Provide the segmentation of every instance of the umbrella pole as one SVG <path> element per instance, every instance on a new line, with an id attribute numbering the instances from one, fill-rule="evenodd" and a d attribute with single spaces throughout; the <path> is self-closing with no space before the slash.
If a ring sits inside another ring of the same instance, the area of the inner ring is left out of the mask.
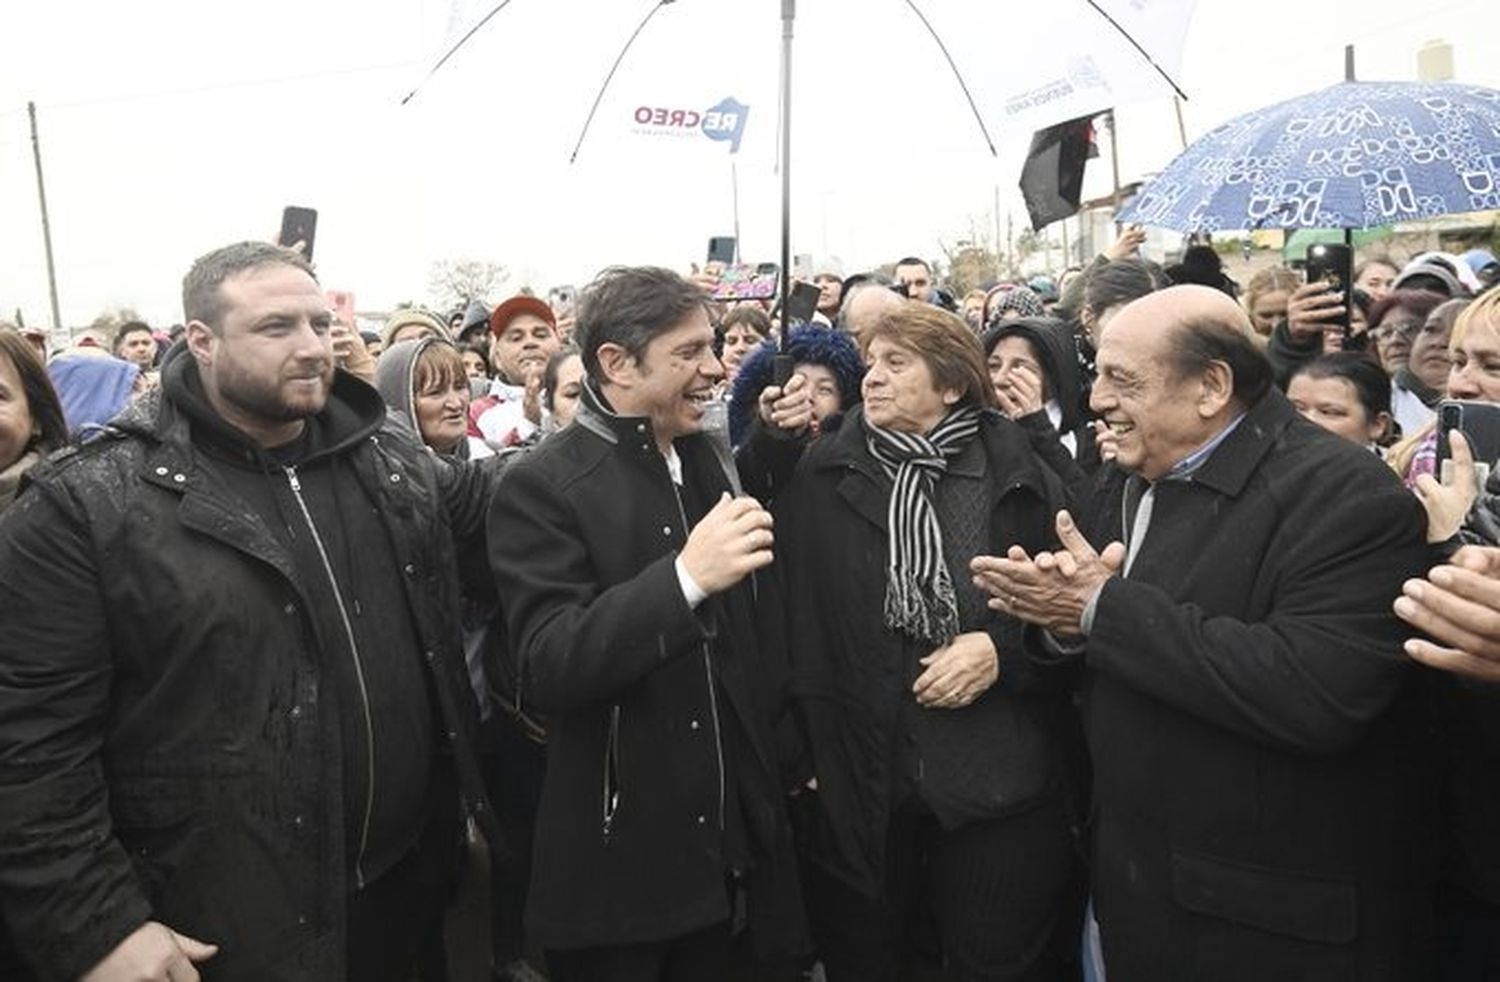
<path id="1" fill-rule="evenodd" d="M 1344 47 L 1345 73 L 1345 82 L 1356 82 L 1355 69 L 1355 50 L 1353 44 L 1349 44 Z M 1353 247 L 1353 229 L 1347 226 L 1343 229 L 1344 239 L 1344 244 L 1351 249 L 1351 254 Z"/>
<path id="2" fill-rule="evenodd" d="M 793 39 L 796 0 L 781 0 L 782 33 L 781 72 L 781 116 L 780 165 L 782 182 L 780 258 L 781 271 L 778 304 L 784 312 L 791 270 L 790 196 L 791 190 L 791 157 L 790 148 L 792 95 L 791 82 Z"/>
<path id="3" fill-rule="evenodd" d="M 737 162 L 731 157 L 732 218 L 735 241 L 735 247 L 732 259 L 734 263 L 740 263 L 740 219 L 737 174 Z"/>

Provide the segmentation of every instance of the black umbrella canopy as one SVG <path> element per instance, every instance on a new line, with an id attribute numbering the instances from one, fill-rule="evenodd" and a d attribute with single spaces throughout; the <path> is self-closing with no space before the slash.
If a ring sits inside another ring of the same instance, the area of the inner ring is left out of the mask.
<path id="1" fill-rule="evenodd" d="M 1020 178 L 1020 188 L 1034 229 L 1038 231 L 1050 224 L 1076 214 L 1079 210 L 1086 161 L 1098 155 L 1092 115 L 1073 119 L 1035 132 Z"/>

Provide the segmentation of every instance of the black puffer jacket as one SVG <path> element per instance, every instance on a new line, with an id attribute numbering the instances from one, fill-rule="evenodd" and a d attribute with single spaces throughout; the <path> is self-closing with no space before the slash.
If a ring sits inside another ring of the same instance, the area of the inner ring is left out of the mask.
<path id="1" fill-rule="evenodd" d="M 224 980 L 324 980 L 344 977 L 346 864 L 341 731 L 310 571 L 294 563 L 291 551 L 190 436 L 196 431 L 178 404 L 155 393 L 126 411 L 104 438 L 45 463 L 0 525 L 0 899 L 17 943 L 43 979 L 76 979 L 148 918 L 221 946 L 207 977 Z M 436 705 L 432 713 L 451 747 L 470 801 L 483 808 L 472 748 L 474 710 L 460 652 L 453 537 L 481 534 L 492 480 L 487 470 L 443 463 L 385 417 L 373 390 L 340 372 L 329 405 L 370 427 L 337 456 L 351 507 L 371 507 L 399 569 L 397 595 L 361 599 L 404 611 Z"/>

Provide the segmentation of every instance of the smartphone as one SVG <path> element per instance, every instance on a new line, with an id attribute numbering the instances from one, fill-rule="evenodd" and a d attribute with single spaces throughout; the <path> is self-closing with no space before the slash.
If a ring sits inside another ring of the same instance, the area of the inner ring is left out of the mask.
<path id="1" fill-rule="evenodd" d="M 1339 243 L 1315 243 L 1307 247 L 1305 266 L 1307 283 L 1321 282 L 1327 284 L 1330 289 L 1340 295 L 1344 311 L 1337 319 L 1330 318 L 1329 322 L 1338 324 L 1341 328 L 1343 347 L 1347 350 L 1350 344 L 1350 315 L 1353 305 L 1353 251 L 1350 246 Z"/>
<path id="2" fill-rule="evenodd" d="M 816 311 L 818 302 L 821 296 L 821 289 L 814 284 L 803 281 L 792 285 L 790 295 L 786 298 L 784 323 L 791 325 L 810 323 Z"/>
<path id="3" fill-rule="evenodd" d="M 709 238 L 707 254 L 707 261 L 711 263 L 717 262 L 727 266 L 733 264 L 736 260 L 736 250 L 737 242 L 735 236 L 719 236 Z"/>
<path id="4" fill-rule="evenodd" d="M 281 226 L 277 242 L 284 247 L 295 248 L 301 243 L 300 252 L 307 259 L 312 260 L 318 213 L 315 209 L 295 206 L 286 206 L 283 211 Z"/>
<path id="5" fill-rule="evenodd" d="M 1450 457 L 1448 438 L 1453 429 L 1462 431 L 1470 447 L 1475 463 L 1491 470 L 1500 459 L 1500 404 L 1463 400 L 1443 400 L 1438 406 L 1437 474 L 1442 478 L 1445 464 Z"/>

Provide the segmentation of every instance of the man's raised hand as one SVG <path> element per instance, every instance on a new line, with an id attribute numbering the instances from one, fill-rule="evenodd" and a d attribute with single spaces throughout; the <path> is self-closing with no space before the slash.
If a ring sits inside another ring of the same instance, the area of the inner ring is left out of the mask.
<path id="1" fill-rule="evenodd" d="M 979 556 L 971 564 L 975 584 L 990 594 L 989 607 L 1005 612 L 1058 634 L 1075 635 L 1080 633 L 1083 614 L 1090 602 L 1108 579 L 1118 574 L 1123 565 L 1126 553 L 1123 544 L 1113 542 L 1100 553 L 1092 547 L 1077 528 L 1067 511 L 1059 511 L 1055 525 L 1062 548 L 1054 552 L 1040 552 L 1034 559 L 1018 546 L 1012 546 L 1005 557 Z"/>
<path id="2" fill-rule="evenodd" d="M 762 423 L 788 434 L 800 434 L 808 428 L 813 421 L 812 388 L 803 374 L 792 374 L 784 388 L 772 385 L 763 389 L 758 400 L 758 411 Z"/>
<path id="3" fill-rule="evenodd" d="M 714 594 L 732 587 L 746 576 L 772 562 L 774 538 L 772 516 L 753 497 L 731 497 L 726 491 L 715 506 L 692 529 L 680 556 L 684 568 L 695 584 L 707 594 Z"/>

